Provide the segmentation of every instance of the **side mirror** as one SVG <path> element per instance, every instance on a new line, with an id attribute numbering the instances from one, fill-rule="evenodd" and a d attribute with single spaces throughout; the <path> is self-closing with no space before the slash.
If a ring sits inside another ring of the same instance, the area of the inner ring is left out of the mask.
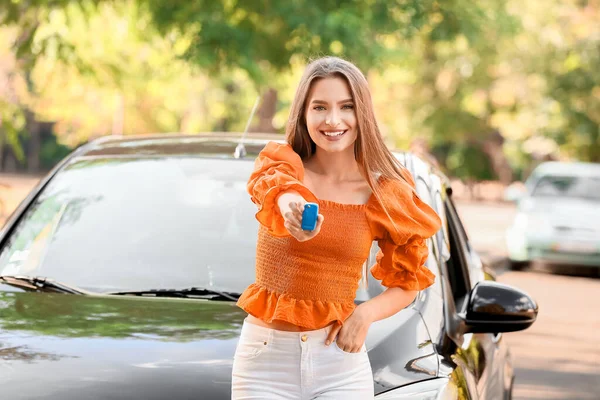
<path id="1" fill-rule="evenodd" d="M 521 184 L 514 183 L 506 188 L 503 196 L 505 201 L 516 202 L 522 199 L 526 195 L 526 191 L 525 187 Z"/>
<path id="2" fill-rule="evenodd" d="M 491 281 L 483 281 L 476 284 L 470 294 L 466 313 L 463 318 L 466 325 L 466 331 L 474 333 L 487 333 L 510 332 L 524 330 L 533 324 L 537 318 L 538 306 L 532 298 L 524 292 L 511 286 Z"/>

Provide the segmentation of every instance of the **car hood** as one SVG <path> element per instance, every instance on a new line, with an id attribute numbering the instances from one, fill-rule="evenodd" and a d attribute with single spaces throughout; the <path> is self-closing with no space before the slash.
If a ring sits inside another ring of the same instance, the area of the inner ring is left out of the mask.
<path id="1" fill-rule="evenodd" d="M 600 214 L 597 210 L 600 205 L 599 201 L 593 201 L 584 199 L 568 198 L 535 198 L 531 197 L 524 200 L 520 205 L 520 211 L 530 214 L 542 215 L 553 227 L 573 229 L 597 230 L 600 225 Z"/>
<path id="2" fill-rule="evenodd" d="M 115 296 L 85 296 L 1 290 L 6 286 L 0 285 L 0 385 L 3 397 L 13 399 L 163 399 L 171 397 L 179 399 L 230 399 L 232 358 L 246 313 L 232 302 Z M 434 377 L 437 373 L 437 357 L 420 314 L 416 310 L 407 309 L 392 317 L 372 325 L 367 340 L 377 393 L 393 387 Z"/>
<path id="3" fill-rule="evenodd" d="M 3 397 L 13 399 L 136 399 L 193 398 L 220 399 L 229 394 L 232 358 L 245 314 L 232 303 L 177 299 L 152 299 L 136 297 L 98 297 L 40 293 L 0 292 L 0 355 L 3 369 L 0 378 Z"/>

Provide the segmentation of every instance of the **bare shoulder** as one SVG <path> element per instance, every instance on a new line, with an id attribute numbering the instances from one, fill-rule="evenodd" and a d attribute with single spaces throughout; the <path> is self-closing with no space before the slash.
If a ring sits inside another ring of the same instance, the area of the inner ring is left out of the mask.
<path id="1" fill-rule="evenodd" d="M 362 202 L 366 203 L 371 196 L 372 194 L 372 190 L 367 181 L 363 178 L 362 177 L 359 181 L 358 179 L 352 184 L 355 188 L 355 192 L 365 201 Z"/>

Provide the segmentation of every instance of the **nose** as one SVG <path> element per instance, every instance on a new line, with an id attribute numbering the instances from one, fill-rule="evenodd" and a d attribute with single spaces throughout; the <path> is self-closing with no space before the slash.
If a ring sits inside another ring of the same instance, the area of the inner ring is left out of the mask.
<path id="1" fill-rule="evenodd" d="M 332 109 L 332 110 L 329 115 L 328 115 L 326 120 L 326 124 L 332 127 L 335 127 L 339 125 L 340 123 L 340 119 L 338 114 L 336 110 L 334 109 Z"/>

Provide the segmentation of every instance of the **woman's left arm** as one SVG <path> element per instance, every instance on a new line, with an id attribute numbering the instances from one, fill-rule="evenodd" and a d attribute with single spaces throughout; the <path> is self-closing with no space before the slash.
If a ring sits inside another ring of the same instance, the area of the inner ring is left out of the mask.
<path id="1" fill-rule="evenodd" d="M 414 290 L 407 290 L 397 287 L 389 288 L 377 296 L 357 306 L 353 313 L 344 323 L 344 325 L 335 325 L 330 332 L 326 341 L 326 345 L 330 345 L 337 336 L 337 345 L 343 350 L 347 352 L 359 352 L 365 341 L 370 325 L 374 322 L 390 317 L 406 307 L 413 302 L 418 292 Z"/>
<path id="2" fill-rule="evenodd" d="M 367 207 L 367 215 L 372 231 L 373 237 L 377 240 L 380 250 L 376 258 L 376 263 L 371 269 L 371 274 L 387 288 L 383 293 L 358 306 L 342 325 L 336 324 L 326 339 L 327 346 L 337 337 L 337 344 L 343 350 L 350 352 L 358 352 L 364 344 L 370 325 L 374 322 L 391 316 L 408 306 L 415 298 L 418 292 L 433 284 L 436 276 L 425 266 L 429 252 L 426 239 L 434 235 L 441 228 L 441 221 L 436 212 L 419 198 L 415 190 L 415 184 L 407 170 L 405 181 L 394 180 L 384 181 L 382 186 L 384 207 L 378 202 L 373 206 Z"/>

